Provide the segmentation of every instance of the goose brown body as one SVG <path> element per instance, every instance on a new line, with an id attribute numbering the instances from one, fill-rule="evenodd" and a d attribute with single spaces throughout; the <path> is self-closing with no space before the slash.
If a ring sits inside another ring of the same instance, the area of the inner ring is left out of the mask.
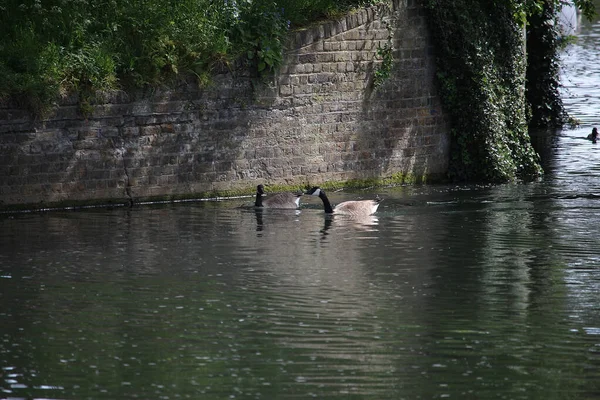
<path id="1" fill-rule="evenodd" d="M 382 199 L 368 200 L 361 200 L 347 201 L 340 203 L 333 208 L 325 192 L 318 187 L 314 187 L 305 194 L 317 196 L 322 200 L 324 207 L 325 213 L 330 214 L 340 214 L 354 216 L 367 216 L 376 212 Z"/>

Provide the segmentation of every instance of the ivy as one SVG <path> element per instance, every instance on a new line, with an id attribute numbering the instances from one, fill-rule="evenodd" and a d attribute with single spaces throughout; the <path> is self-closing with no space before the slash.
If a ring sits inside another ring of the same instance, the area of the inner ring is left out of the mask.
<path id="1" fill-rule="evenodd" d="M 377 51 L 377 57 L 382 61 L 375 70 L 374 75 L 373 83 L 375 87 L 379 87 L 389 78 L 391 74 L 394 61 L 393 54 L 393 32 L 391 27 L 389 24 L 385 24 L 388 34 L 387 41 L 383 46 L 379 45 Z"/>
<path id="2" fill-rule="evenodd" d="M 546 1 L 544 2 L 534 2 L 538 6 L 532 8 L 528 16 L 527 33 L 528 64 L 527 73 L 526 97 L 531 109 L 530 128 L 559 127 L 573 120 L 568 114 L 565 109 L 559 92 L 560 86 L 559 74 L 560 70 L 559 55 L 560 51 L 569 43 L 570 39 L 563 36 L 557 19 L 563 4 L 557 1 Z M 582 0 L 574 2 L 587 18 L 592 18 L 595 12 L 593 4 L 588 0 Z"/>
<path id="3" fill-rule="evenodd" d="M 451 121 L 451 157 L 449 176 L 456 181 L 502 182 L 537 179 L 542 173 L 538 154 L 533 150 L 528 132 L 530 121 L 533 126 L 559 125 L 567 122 L 558 91 L 558 51 L 561 39 L 553 22 L 562 4 L 561 0 L 455 0 L 451 2 L 443 0 L 424 0 L 430 31 L 435 41 L 438 85 L 443 103 Z M 595 12 L 591 0 L 575 0 L 576 4 L 589 19 Z M 523 26 L 527 26 L 528 38 L 528 61 L 523 51 Z"/>
<path id="4" fill-rule="evenodd" d="M 450 179 L 457 181 L 503 182 L 535 179 L 542 174 L 538 156 L 529 140 L 525 113 L 524 86 L 525 59 L 522 49 L 522 31 L 515 19 L 515 10 L 510 1 L 480 0 L 458 0 L 451 2 L 436 0 L 429 0 L 426 4 L 430 28 L 436 42 L 438 79 L 441 97 L 450 116 L 452 129 L 451 148 Z"/>

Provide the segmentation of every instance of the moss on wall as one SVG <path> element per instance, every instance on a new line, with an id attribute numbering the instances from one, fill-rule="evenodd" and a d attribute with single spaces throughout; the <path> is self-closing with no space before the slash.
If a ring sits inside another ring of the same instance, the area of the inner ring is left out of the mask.
<path id="1" fill-rule="evenodd" d="M 247 202 L 251 204 L 251 198 L 256 192 L 255 185 L 234 190 L 211 191 L 199 193 L 175 194 L 143 197 L 133 200 L 128 198 L 114 199 L 72 200 L 33 204 L 13 204 L 0 206 L 0 215 L 9 215 L 13 213 L 30 212 L 39 212 L 59 210 L 110 207 L 126 207 L 164 203 L 204 201 L 217 201 L 247 198 Z M 358 189 L 374 187 L 391 186 L 405 184 L 428 183 L 439 183 L 445 181 L 445 176 L 440 174 L 418 176 L 398 173 L 386 178 L 375 178 L 355 179 L 344 181 L 307 182 L 303 185 L 266 185 L 266 193 L 291 192 L 304 191 L 313 186 L 319 186 L 325 189 Z"/>

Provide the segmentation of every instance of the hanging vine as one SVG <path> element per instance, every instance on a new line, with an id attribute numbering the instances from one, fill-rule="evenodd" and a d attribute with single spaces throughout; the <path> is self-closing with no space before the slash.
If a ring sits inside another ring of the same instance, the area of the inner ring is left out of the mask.
<path id="1" fill-rule="evenodd" d="M 523 28 L 528 17 L 535 24 L 539 23 L 531 16 L 539 15 L 552 4 L 559 4 L 561 0 L 457 0 L 450 2 L 443 0 L 426 0 L 424 4 L 427 12 L 430 29 L 436 44 L 437 76 L 440 94 L 451 120 L 451 159 L 449 175 L 453 181 L 467 181 L 506 182 L 520 180 L 528 181 L 539 178 L 542 174 L 539 157 L 531 145 L 528 129 L 528 110 L 539 106 L 539 104 L 528 105 L 525 93 L 532 83 L 526 81 L 527 62 L 524 51 Z M 577 5 L 588 13 L 594 11 L 589 0 L 579 0 Z M 558 92 L 550 79 L 543 82 L 547 93 Z M 560 116 L 561 108 L 557 106 L 554 111 Z"/>

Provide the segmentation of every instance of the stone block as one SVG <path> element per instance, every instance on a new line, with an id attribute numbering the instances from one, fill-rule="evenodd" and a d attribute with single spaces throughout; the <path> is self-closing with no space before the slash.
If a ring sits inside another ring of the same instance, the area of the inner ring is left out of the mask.
<path id="1" fill-rule="evenodd" d="M 353 29 L 344 33 L 343 37 L 346 44 L 350 43 L 354 43 L 355 41 L 360 39 L 360 37 L 359 30 L 355 29 Z"/>
<path id="2" fill-rule="evenodd" d="M 324 47 L 323 44 L 324 44 L 323 40 L 319 40 L 319 41 L 313 43 L 310 47 L 310 51 L 315 52 L 320 52 L 324 51 Z M 318 31 L 319 33 L 319 37 L 322 38 L 324 37 L 323 27 L 319 27 Z"/>
<path id="3" fill-rule="evenodd" d="M 303 54 L 299 55 L 298 62 L 302 64 L 312 64 L 316 62 L 317 61 L 317 57 L 315 53 L 310 53 L 306 54 Z"/>

